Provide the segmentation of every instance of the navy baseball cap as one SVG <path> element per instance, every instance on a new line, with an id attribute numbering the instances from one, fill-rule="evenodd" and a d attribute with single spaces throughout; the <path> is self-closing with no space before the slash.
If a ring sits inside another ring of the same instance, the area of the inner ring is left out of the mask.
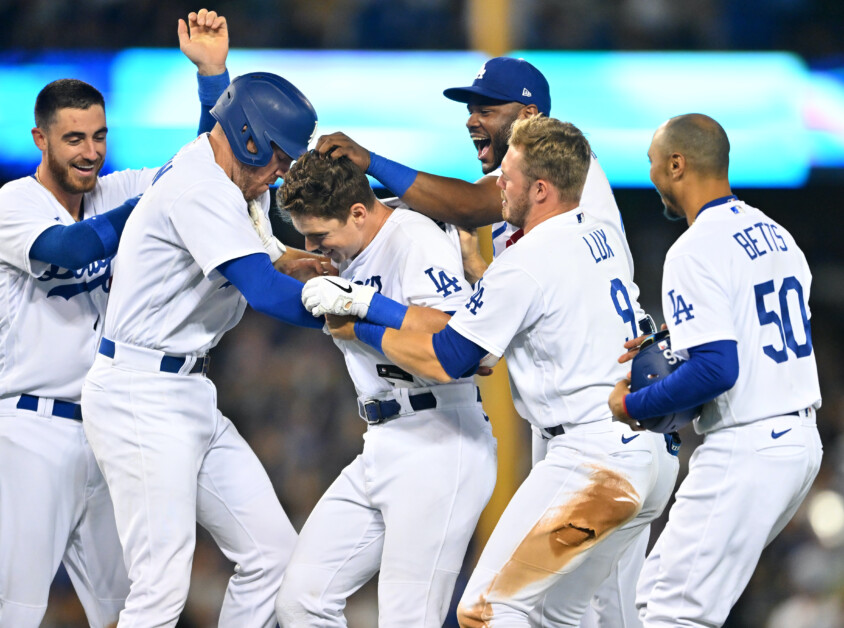
<path id="1" fill-rule="evenodd" d="M 548 82 L 540 71 L 525 60 L 508 57 L 497 57 L 487 61 L 478 73 L 471 86 L 445 89 L 443 93 L 447 98 L 459 102 L 467 103 L 476 95 L 507 102 L 517 102 L 527 105 L 533 103 L 542 114 L 550 115 L 551 102 Z"/>

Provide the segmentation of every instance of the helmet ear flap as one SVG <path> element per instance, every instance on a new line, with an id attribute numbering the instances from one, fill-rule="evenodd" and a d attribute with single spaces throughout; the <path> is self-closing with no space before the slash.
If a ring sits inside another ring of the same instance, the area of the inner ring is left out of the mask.
<path id="1" fill-rule="evenodd" d="M 257 72 L 243 75 L 234 79 L 211 110 L 211 114 L 220 124 L 236 158 L 244 164 L 261 167 L 267 165 L 273 157 L 273 143 L 294 160 L 305 152 L 317 126 L 317 115 L 310 101 L 290 82 L 274 74 Z"/>
<path id="2" fill-rule="evenodd" d="M 636 392 L 665 378 L 675 371 L 685 360 L 673 352 L 671 348 L 670 335 L 668 331 L 661 331 L 648 337 L 644 340 L 638 353 L 634 358 L 631 365 L 631 392 Z M 662 433 L 674 432 L 700 415 L 703 406 L 680 411 L 657 417 L 651 417 L 638 420 L 641 425 L 649 430 Z"/>

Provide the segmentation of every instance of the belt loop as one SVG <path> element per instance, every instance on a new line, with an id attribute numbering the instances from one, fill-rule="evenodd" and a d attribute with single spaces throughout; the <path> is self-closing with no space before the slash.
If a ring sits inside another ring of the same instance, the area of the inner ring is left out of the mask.
<path id="1" fill-rule="evenodd" d="M 37 414 L 44 417 L 52 417 L 53 411 L 54 399 L 49 398 L 38 397 L 38 405 Z"/>
<path id="2" fill-rule="evenodd" d="M 401 410 L 401 414 L 412 413 L 414 410 L 410 403 L 409 394 L 411 389 L 407 388 L 397 388 L 392 391 L 394 399 L 399 403 Z"/>
<path id="3" fill-rule="evenodd" d="M 184 359 L 184 363 L 179 370 L 179 375 L 185 375 L 190 374 L 193 367 L 196 363 L 197 359 L 195 355 L 186 355 Z"/>

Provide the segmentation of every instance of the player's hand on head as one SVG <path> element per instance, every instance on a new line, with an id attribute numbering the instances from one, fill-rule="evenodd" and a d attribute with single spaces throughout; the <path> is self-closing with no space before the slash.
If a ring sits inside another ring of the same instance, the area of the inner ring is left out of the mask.
<path id="1" fill-rule="evenodd" d="M 356 316 L 362 318 L 366 316 L 373 296 L 378 291 L 373 287 L 356 284 L 340 277 L 320 276 L 307 281 L 302 290 L 302 304 L 316 317 L 328 314 L 332 314 L 340 316 Z"/>
<path id="2" fill-rule="evenodd" d="M 354 324 L 357 319 L 347 316 L 338 316 L 326 314 L 326 326 L 328 330 L 335 339 L 348 340 L 353 340 L 356 338 L 354 330 Z"/>
<path id="3" fill-rule="evenodd" d="M 191 12 L 188 16 L 187 23 L 181 18 L 178 22 L 178 34 L 181 51 L 197 66 L 199 74 L 209 76 L 222 74 L 226 69 L 226 61 L 229 48 L 229 39 L 226 18 L 206 9 L 201 9 L 197 12 Z"/>
<path id="4" fill-rule="evenodd" d="M 320 155 L 327 155 L 332 158 L 338 158 L 342 156 L 346 156 L 362 170 L 366 172 L 370 164 L 370 151 L 361 146 L 342 132 L 336 132 L 331 134 L 320 136 L 317 141 L 315 149 Z"/>

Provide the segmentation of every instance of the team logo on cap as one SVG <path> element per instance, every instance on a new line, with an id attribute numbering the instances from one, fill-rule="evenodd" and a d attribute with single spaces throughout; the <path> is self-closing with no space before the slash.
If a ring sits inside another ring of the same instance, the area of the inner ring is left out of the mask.
<path id="1" fill-rule="evenodd" d="M 522 96 L 528 97 L 532 97 L 532 93 L 525 87 L 522 92 Z"/>
<path id="2" fill-rule="evenodd" d="M 482 79 L 485 73 L 486 69 L 486 64 L 484 64 L 479 71 L 475 78 L 476 80 L 478 79 Z"/>

